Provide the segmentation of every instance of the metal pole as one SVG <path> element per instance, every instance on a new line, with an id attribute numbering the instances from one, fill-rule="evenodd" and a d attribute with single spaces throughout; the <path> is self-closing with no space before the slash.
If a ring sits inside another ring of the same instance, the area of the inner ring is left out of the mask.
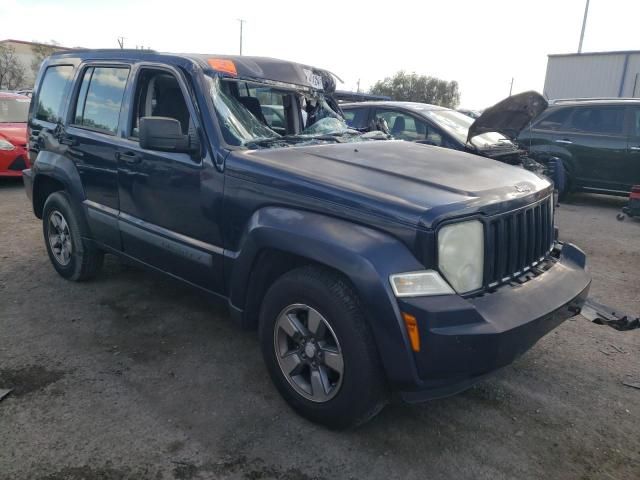
<path id="1" fill-rule="evenodd" d="M 590 0 L 586 0 L 586 2 L 583 20 L 581 32 L 578 49 L 578 53 L 581 53 L 582 51 L 583 40 L 585 31 L 588 14 Z"/>
<path id="2" fill-rule="evenodd" d="M 237 20 L 240 22 L 240 43 L 239 54 L 242 55 L 243 43 L 243 25 L 245 21 L 246 20 L 240 19 Z"/>
<path id="3" fill-rule="evenodd" d="M 514 77 L 513 76 L 511 80 L 510 89 L 509 96 L 513 95 L 512 94 L 513 85 L 514 81 Z"/>

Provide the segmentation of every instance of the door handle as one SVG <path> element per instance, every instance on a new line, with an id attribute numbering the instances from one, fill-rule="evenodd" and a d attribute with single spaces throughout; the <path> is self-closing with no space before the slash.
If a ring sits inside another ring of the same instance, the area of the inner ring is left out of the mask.
<path id="1" fill-rule="evenodd" d="M 573 142 L 571 140 L 567 139 L 558 139 L 554 141 L 560 144 L 573 144 Z"/>
<path id="2" fill-rule="evenodd" d="M 640 152 L 640 146 L 632 146 L 631 145 L 630 150 L 636 152 Z"/>
<path id="3" fill-rule="evenodd" d="M 142 161 L 142 157 L 141 155 L 134 152 L 120 152 L 116 153 L 116 159 L 128 164 L 136 164 L 141 162 Z"/>

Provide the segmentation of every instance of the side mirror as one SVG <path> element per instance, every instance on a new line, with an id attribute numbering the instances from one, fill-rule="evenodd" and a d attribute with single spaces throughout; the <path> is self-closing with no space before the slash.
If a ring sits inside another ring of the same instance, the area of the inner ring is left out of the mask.
<path id="1" fill-rule="evenodd" d="M 139 125 L 139 140 L 140 146 L 145 149 L 181 153 L 187 153 L 192 154 L 200 151 L 198 139 L 191 135 L 186 135 L 182 133 L 181 123 L 177 119 L 166 117 L 155 117 L 152 116 L 140 118 Z"/>

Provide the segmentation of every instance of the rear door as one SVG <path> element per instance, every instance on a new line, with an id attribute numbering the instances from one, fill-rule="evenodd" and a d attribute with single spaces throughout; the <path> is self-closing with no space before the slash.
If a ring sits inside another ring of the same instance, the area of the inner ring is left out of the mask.
<path id="1" fill-rule="evenodd" d="M 610 191 L 625 190 L 624 185 L 628 183 L 626 176 L 629 166 L 629 158 L 627 146 L 628 140 L 625 130 L 625 121 L 626 107 L 622 105 L 588 105 L 575 108 L 564 133 L 557 138 L 554 142 L 564 144 L 570 151 L 575 167 L 572 178 L 576 186 L 597 190 L 601 189 Z"/>
<path id="2" fill-rule="evenodd" d="M 72 158 L 78 169 L 86 196 L 85 204 L 91 229 L 95 237 L 108 246 L 120 250 L 121 244 L 117 221 L 119 210 L 118 178 L 116 154 L 123 141 L 119 134 L 120 120 L 124 94 L 130 73 L 130 65 L 125 63 L 109 63 L 101 62 L 82 65 L 72 101 L 68 125 L 60 137 L 60 142 L 67 146 L 67 155 Z"/>

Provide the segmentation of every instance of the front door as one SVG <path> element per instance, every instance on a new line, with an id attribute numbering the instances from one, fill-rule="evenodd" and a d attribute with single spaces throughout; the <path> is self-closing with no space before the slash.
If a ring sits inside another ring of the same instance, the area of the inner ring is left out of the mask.
<path id="1" fill-rule="evenodd" d="M 143 66 L 136 69 L 135 87 L 130 91 L 127 133 L 126 142 L 118 153 L 118 175 L 120 206 L 120 229 L 125 253 L 157 268 L 211 291 L 220 292 L 222 288 L 222 267 L 223 253 L 219 218 L 222 196 L 222 173 L 215 168 L 203 144 L 202 155 L 144 150 L 138 143 L 138 126 L 140 117 L 151 116 L 172 117 L 181 123 L 183 133 L 198 136 L 199 123 L 184 80 L 177 70 Z"/>

